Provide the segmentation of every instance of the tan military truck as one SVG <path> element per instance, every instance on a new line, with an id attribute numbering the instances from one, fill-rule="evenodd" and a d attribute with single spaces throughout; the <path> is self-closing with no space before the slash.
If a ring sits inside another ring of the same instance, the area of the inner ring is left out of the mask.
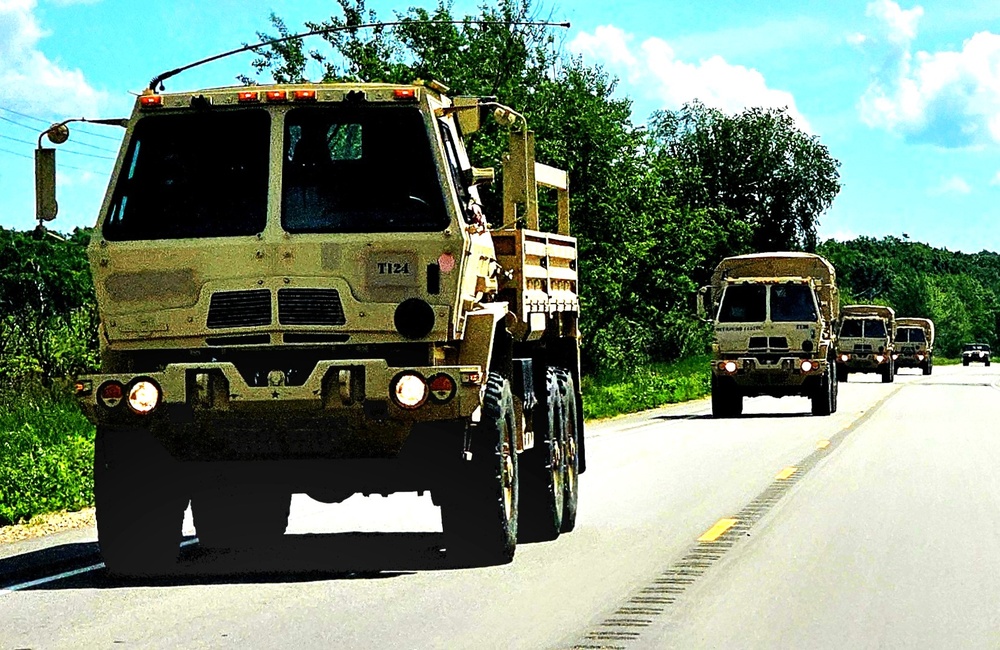
<path id="1" fill-rule="evenodd" d="M 932 374 L 933 366 L 933 348 L 935 332 L 934 324 L 930 319 L 914 317 L 898 317 L 896 321 L 896 328 L 895 343 L 896 347 L 894 360 L 896 373 L 901 368 L 919 368 L 925 376 Z"/>
<path id="2" fill-rule="evenodd" d="M 847 305 L 841 309 L 841 319 L 835 352 L 837 381 L 848 381 L 848 373 L 878 373 L 883 383 L 891 383 L 894 379 L 894 337 L 895 317 L 893 308 L 879 305 Z"/>
<path id="3" fill-rule="evenodd" d="M 97 425 L 95 485 L 99 543 L 108 567 L 119 574 L 141 574 L 171 566 L 179 550 L 182 514 L 190 501 L 200 544 L 217 548 L 273 543 L 284 533 L 293 492 L 331 503 L 362 495 L 428 490 L 441 511 L 447 552 L 466 561 L 503 562 L 512 559 L 517 538 L 550 539 L 575 528 L 579 475 L 585 468 L 579 360 L 577 243 L 570 234 L 567 173 L 534 161 L 534 138 L 520 114 L 488 97 L 451 97 L 439 82 L 405 84 L 312 84 L 235 87 L 168 93 L 147 90 L 136 102 L 88 250 L 100 314 L 101 374 L 78 377 L 77 395 L 86 415 Z M 462 141 L 491 116 L 510 134 L 510 149 L 503 162 L 503 212 L 490 227 L 482 211 L 478 186 L 493 181 L 493 170 L 473 167 Z M 557 192 L 558 233 L 539 229 L 538 185 Z M 46 177 L 38 206 L 54 206 L 51 177 Z M 52 160 L 41 161 L 40 176 L 51 174 Z"/>
<path id="4" fill-rule="evenodd" d="M 809 397 L 813 415 L 828 415 L 837 409 L 837 379 L 834 367 L 835 324 L 839 314 L 839 298 L 834 269 L 828 261 L 813 253 L 777 252 L 737 256 L 724 259 L 714 271 L 711 286 L 702 288 L 699 295 L 699 312 L 714 324 L 711 369 L 712 412 L 715 417 L 734 417 L 742 414 L 744 397 L 767 396 L 779 397 L 799 395 Z M 712 310 L 705 304 L 710 296 Z"/>

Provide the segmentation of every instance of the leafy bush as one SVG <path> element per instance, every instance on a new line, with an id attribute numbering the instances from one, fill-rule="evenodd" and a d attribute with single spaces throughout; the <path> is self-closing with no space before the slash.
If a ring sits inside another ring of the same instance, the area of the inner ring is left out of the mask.
<path id="1" fill-rule="evenodd" d="M 55 390 L 51 391 L 38 390 L 28 395 L 0 394 L 0 525 L 25 521 L 38 514 L 64 510 L 77 510 L 93 503 L 92 465 L 94 438 L 94 428 L 84 417 L 72 398 Z"/>
<path id="2" fill-rule="evenodd" d="M 709 360 L 707 356 L 696 356 L 671 364 L 653 364 L 628 372 L 608 372 L 595 376 L 584 376 L 582 383 L 584 414 L 586 418 L 601 418 L 653 408 L 667 404 L 701 398 L 710 393 Z"/>

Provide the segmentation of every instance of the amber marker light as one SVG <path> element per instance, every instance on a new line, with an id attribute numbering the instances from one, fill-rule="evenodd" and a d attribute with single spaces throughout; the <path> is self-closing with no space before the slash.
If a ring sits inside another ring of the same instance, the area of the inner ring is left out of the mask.
<path id="1" fill-rule="evenodd" d="M 260 101 L 260 93 L 257 91 L 240 91 L 238 94 L 238 101 L 245 103 L 251 103 Z"/>
<path id="2" fill-rule="evenodd" d="M 144 95 L 140 96 L 140 105 L 147 108 L 152 107 L 158 107 L 162 106 L 162 97 L 158 95 Z"/>
<path id="3" fill-rule="evenodd" d="M 145 415 L 150 413 L 158 406 L 160 399 L 160 390 L 154 383 L 148 380 L 139 380 L 132 385 L 128 392 L 127 402 L 132 411 L 140 415 Z"/>
<path id="4" fill-rule="evenodd" d="M 296 101 L 312 101 L 316 100 L 316 92 L 313 90 L 297 90 L 293 92 L 293 99 Z"/>
<path id="5" fill-rule="evenodd" d="M 398 100 L 416 100 L 416 90 L 412 88 L 407 88 L 405 89 L 394 89 L 394 98 Z"/>
<path id="6" fill-rule="evenodd" d="M 280 90 L 274 90 L 270 91 L 267 91 L 266 96 L 267 100 L 273 102 L 282 102 L 287 100 L 287 95 L 286 91 Z"/>

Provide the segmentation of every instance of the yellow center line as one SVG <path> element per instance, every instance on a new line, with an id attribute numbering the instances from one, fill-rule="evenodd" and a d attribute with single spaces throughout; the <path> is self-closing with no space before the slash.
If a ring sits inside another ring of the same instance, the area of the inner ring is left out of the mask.
<path id="1" fill-rule="evenodd" d="M 798 471 L 798 468 L 789 466 L 780 471 L 775 477 L 776 480 L 785 480 L 791 477 L 794 473 Z"/>
<path id="2" fill-rule="evenodd" d="M 816 447 L 818 449 L 824 449 L 828 448 L 831 444 L 829 440 L 821 440 L 817 442 Z"/>
<path id="3" fill-rule="evenodd" d="M 721 519 L 700 537 L 699 537 L 697 541 L 702 542 L 714 542 L 722 535 L 736 524 L 738 520 L 734 519 Z"/>

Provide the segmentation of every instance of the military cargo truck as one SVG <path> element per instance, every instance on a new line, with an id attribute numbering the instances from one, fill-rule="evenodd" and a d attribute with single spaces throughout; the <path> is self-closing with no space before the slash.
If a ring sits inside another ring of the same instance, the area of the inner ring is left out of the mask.
<path id="1" fill-rule="evenodd" d="M 712 412 L 715 417 L 734 417 L 742 414 L 744 398 L 764 395 L 779 397 L 799 395 L 809 397 L 813 415 L 828 415 L 837 409 L 837 378 L 834 368 L 835 323 L 839 314 L 839 298 L 834 269 L 828 261 L 815 254 L 788 252 L 736 256 L 724 259 L 714 271 L 711 286 L 702 288 L 699 295 L 699 312 L 714 324 L 711 369 Z"/>
<path id="2" fill-rule="evenodd" d="M 835 354 L 837 381 L 847 381 L 849 372 L 878 373 L 883 383 L 892 383 L 895 374 L 893 361 L 895 316 L 892 308 L 879 305 L 849 305 L 842 308 Z"/>
<path id="3" fill-rule="evenodd" d="M 99 542 L 108 568 L 122 574 L 141 574 L 171 566 L 178 552 L 182 516 L 189 501 L 201 545 L 225 548 L 276 542 L 285 530 L 293 492 L 333 504 L 354 495 L 427 490 L 441 510 L 447 553 L 477 562 L 509 562 L 519 538 L 550 539 L 575 528 L 579 476 L 586 466 L 580 385 L 577 241 L 570 235 L 567 173 L 534 161 L 534 138 L 521 115 L 490 97 L 450 97 L 442 84 L 416 82 L 412 84 L 309 84 L 232 87 L 171 93 L 148 90 L 136 101 L 88 250 L 100 313 L 101 373 L 77 378 L 78 401 L 97 429 L 94 473 Z M 494 171 L 473 166 L 462 142 L 491 116 L 509 133 L 509 150 L 503 161 L 503 211 L 491 226 L 481 208 L 479 186 L 493 181 Z M 556 190 L 558 233 L 539 228 L 538 186 Z M 54 206 L 51 189 L 37 203 Z"/>
<path id="4" fill-rule="evenodd" d="M 930 319 L 914 317 L 900 317 L 896 319 L 895 352 L 894 362 L 896 373 L 901 368 L 919 368 L 925 376 L 932 374 L 933 366 L 933 348 L 935 332 L 934 325 Z"/>

